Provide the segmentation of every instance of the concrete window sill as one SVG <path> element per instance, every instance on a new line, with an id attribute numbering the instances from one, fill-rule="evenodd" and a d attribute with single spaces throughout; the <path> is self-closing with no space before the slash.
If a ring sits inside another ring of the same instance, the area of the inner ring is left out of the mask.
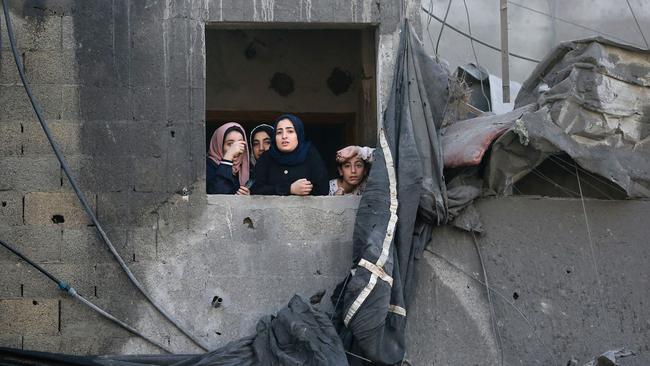
<path id="1" fill-rule="evenodd" d="M 305 197 L 293 196 L 247 196 L 225 195 L 207 195 L 207 201 L 208 205 L 220 205 L 227 204 L 235 206 L 245 206 L 249 205 L 256 208 L 272 208 L 276 207 L 280 208 L 295 207 L 322 209 L 357 209 L 360 201 L 361 196 L 309 196 Z"/>

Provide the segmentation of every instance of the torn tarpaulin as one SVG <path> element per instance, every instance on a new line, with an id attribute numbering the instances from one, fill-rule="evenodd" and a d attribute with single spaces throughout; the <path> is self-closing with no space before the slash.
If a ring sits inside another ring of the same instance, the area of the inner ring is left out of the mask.
<path id="1" fill-rule="evenodd" d="M 337 308 L 338 325 L 343 326 L 342 335 L 349 350 L 371 360 L 376 364 L 393 365 L 402 361 L 405 350 L 405 330 L 409 299 L 414 289 L 415 262 L 430 239 L 433 226 L 447 222 L 446 192 L 442 174 L 443 162 L 438 130 L 441 124 L 448 99 L 449 73 L 443 66 L 434 62 L 426 53 L 407 21 L 402 29 L 392 89 L 379 134 L 379 145 L 374 153 L 375 159 L 358 209 L 353 240 L 354 267 L 352 276 L 335 293 L 332 298 Z M 364 363 L 360 359 L 350 358 L 350 364 Z M 338 297 L 342 287 L 342 302 L 338 304 Z"/>
<path id="2" fill-rule="evenodd" d="M 497 193 L 510 194 L 514 184 L 550 156 L 565 153 L 587 171 L 598 174 L 624 189 L 629 197 L 650 197 L 650 51 L 616 43 L 602 38 L 592 38 L 583 40 L 563 43 L 541 62 L 524 84 L 516 102 L 517 108 L 534 102 L 540 106 L 537 111 L 523 115 L 518 126 L 505 133 L 494 144 L 486 175 L 488 186 Z"/>
<path id="3" fill-rule="evenodd" d="M 347 365 L 346 356 L 341 341 L 328 316 L 319 311 L 299 296 L 294 296 L 286 307 L 279 311 L 276 316 L 264 316 L 258 323 L 255 335 L 234 341 L 223 347 L 208 353 L 197 355 L 103 356 L 77 356 L 0 348 L 0 364 L 17 365 L 79 365 L 102 366 L 160 366 L 164 365 L 189 366 L 207 365 L 216 366 L 250 366 L 311 365 L 316 366 Z"/>

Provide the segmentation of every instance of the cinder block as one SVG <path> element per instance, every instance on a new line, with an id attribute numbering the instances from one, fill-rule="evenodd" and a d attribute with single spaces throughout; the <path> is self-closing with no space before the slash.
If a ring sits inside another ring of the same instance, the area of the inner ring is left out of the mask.
<path id="1" fill-rule="evenodd" d="M 75 49 L 78 45 L 75 38 L 74 27 L 74 21 L 72 16 L 61 16 L 62 32 L 62 49 Z"/>
<path id="2" fill-rule="evenodd" d="M 3 263 L 0 267 L 0 277 L 3 281 L 0 281 L 0 299 L 15 298 L 22 296 L 21 283 L 24 262 L 20 261 L 15 257 L 9 257 L 13 255 L 3 248 L 2 249 L 1 254 Z M 11 259 L 14 262 L 10 262 Z"/>
<path id="3" fill-rule="evenodd" d="M 17 44 L 20 49 L 55 49 L 60 46 L 61 28 L 60 17 L 52 16 L 42 16 L 36 17 L 19 15 L 13 15 L 11 19 Z M 2 40 L 2 48 L 10 50 L 9 40 L 5 24 L 4 14 L 2 13 L 0 17 L 3 26 L 0 28 Z M 20 7 L 22 8 L 22 2 Z"/>
<path id="4" fill-rule="evenodd" d="M 0 335 L 0 347 L 5 347 L 9 348 L 22 349 L 23 341 L 23 337 L 19 335 Z"/>
<path id="5" fill-rule="evenodd" d="M 154 227 L 136 227 L 129 230 L 127 240 L 128 247 L 134 251 L 134 260 L 139 262 L 142 261 L 147 261 L 156 260 L 157 256 L 157 246 L 156 231 Z"/>
<path id="6" fill-rule="evenodd" d="M 100 193 L 98 196 L 98 215 L 101 223 L 116 223 L 143 226 L 143 224 L 150 225 L 157 221 L 156 217 L 152 215 L 168 197 L 168 194 L 159 192 L 145 193 L 129 191 L 131 192 L 109 193 Z"/>
<path id="7" fill-rule="evenodd" d="M 4 51 L 0 57 L 0 78 L 3 84 L 21 84 L 20 77 L 13 56 L 9 51 Z M 5 46 L 4 41 L 3 43 L 3 49 Z M 1 39 L 5 40 L 8 38 L 3 38 Z"/>
<path id="8" fill-rule="evenodd" d="M 190 120 L 190 101 L 189 97 L 190 93 L 190 89 L 173 86 L 168 89 L 168 99 L 166 107 L 167 113 L 166 117 L 168 121 L 178 124 Z M 186 85 L 187 81 L 185 81 Z"/>
<path id="9" fill-rule="evenodd" d="M 75 52 L 77 68 L 77 74 L 78 82 L 83 85 L 106 88 L 114 88 L 119 86 L 115 68 L 113 62 L 113 53 L 111 47 L 94 46 L 94 40 L 87 40 L 88 43 L 93 43 L 93 47 L 78 48 Z M 99 27 L 91 26 L 87 29 L 96 29 Z M 83 39 L 77 40 L 84 43 Z"/>
<path id="10" fill-rule="evenodd" d="M 167 87 L 185 88 L 189 87 L 189 66 L 191 50 L 188 43 L 189 39 L 188 31 L 189 29 L 189 20 L 184 18 L 178 19 L 168 19 L 167 26 L 169 30 L 169 35 L 166 39 L 168 52 L 167 53 Z"/>
<path id="11" fill-rule="evenodd" d="M 81 134 L 82 124 L 76 122 L 64 121 L 48 121 L 48 125 L 56 142 L 57 142 L 64 153 L 68 155 L 73 154 L 79 154 L 82 147 Z M 53 155 L 53 150 L 40 124 L 37 120 L 22 123 L 23 129 L 23 155 Z"/>
<path id="12" fill-rule="evenodd" d="M 34 113 L 28 99 L 22 86 L 17 85 L 15 86 L 0 86 L 0 121 L 6 121 L 27 120 L 35 115 Z"/>
<path id="13" fill-rule="evenodd" d="M 130 90 L 126 87 L 100 87 L 84 85 L 79 88 L 79 110 L 84 121 L 103 121 L 126 120 L 131 118 Z"/>
<path id="14" fill-rule="evenodd" d="M 79 261 L 73 264 L 48 263 L 41 265 L 47 270 L 59 279 L 64 281 L 74 288 L 81 294 L 85 296 L 92 296 L 95 292 L 95 288 L 97 283 L 95 273 L 95 265 Z M 68 296 L 51 280 L 31 266 L 24 265 L 20 280 L 20 285 L 22 285 L 23 296 L 27 298 L 35 297 L 59 299 Z"/>
<path id="15" fill-rule="evenodd" d="M 5 335 L 13 334 L 24 335 L 42 335 L 44 334 L 53 335 L 58 332 L 59 324 L 59 305 L 57 300 L 45 299 L 30 299 L 0 299 L 0 327 Z"/>
<path id="16" fill-rule="evenodd" d="M 61 257 L 64 263 L 74 264 L 80 261 L 90 264 L 111 263 L 116 261 L 108 247 L 100 237 L 98 231 L 93 227 L 86 227 L 88 228 L 65 229 L 62 234 Z M 110 229 L 104 228 L 109 239 L 120 255 L 122 255 L 125 261 L 129 262 L 133 262 L 133 250 L 127 247 L 126 242 L 126 230 L 123 228 Z"/>
<path id="17" fill-rule="evenodd" d="M 133 48 L 132 46 L 131 57 L 132 81 L 134 85 L 147 86 L 160 85 L 164 78 L 165 49 L 163 39 L 163 31 L 162 22 L 131 22 L 132 36 Z"/>
<path id="18" fill-rule="evenodd" d="M 166 105 L 168 97 L 161 78 L 159 83 L 150 81 L 145 85 L 152 85 L 145 87 L 136 87 L 132 88 L 133 116 L 133 120 L 140 121 L 160 121 L 166 119 Z"/>
<path id="19" fill-rule="evenodd" d="M 205 123 L 205 89 L 201 87 L 193 87 L 190 89 L 191 111 L 191 119 L 192 123 Z M 192 84 L 197 84 L 198 82 L 193 79 Z M 204 78 L 200 80 L 206 80 Z"/>
<path id="20" fill-rule="evenodd" d="M 73 86 L 63 85 L 62 88 L 62 118 L 66 120 L 77 120 L 81 119 L 80 98 L 80 92 L 78 86 Z"/>
<path id="21" fill-rule="evenodd" d="M 68 163 L 82 190 L 94 192 L 115 192 L 133 190 L 134 160 L 131 156 L 118 155 L 111 158 L 105 157 L 96 157 L 85 155 L 69 158 Z M 63 189 L 72 191 L 72 187 L 65 176 L 63 182 Z"/>
<path id="22" fill-rule="evenodd" d="M 138 192 L 151 192 L 160 191 L 166 185 L 165 183 L 166 177 L 164 173 L 165 171 L 165 159 L 159 158 L 148 158 L 142 157 L 133 160 L 134 168 L 134 190 Z"/>
<path id="23" fill-rule="evenodd" d="M 24 58 L 25 72 L 29 83 L 34 84 L 49 84 L 60 83 L 62 79 L 63 67 L 61 49 L 55 50 L 30 50 L 24 53 Z"/>
<path id="24" fill-rule="evenodd" d="M 33 225 L 60 225 L 63 227 L 76 227 L 89 225 L 91 222 L 74 193 L 66 192 L 32 192 L 25 195 L 25 223 Z M 93 211 L 96 207 L 96 199 L 94 195 L 86 193 L 86 198 Z"/>
<path id="25" fill-rule="evenodd" d="M 14 191 L 0 191 L 0 226 L 6 226 L 23 225 L 23 197 L 21 193 Z"/>
<path id="26" fill-rule="evenodd" d="M 135 337 L 121 338 L 105 338 L 89 331 L 85 336 L 73 337 L 57 335 L 55 336 L 24 336 L 24 349 L 46 352 L 50 352 L 84 356 L 90 355 L 107 354 L 117 354 L 123 349 L 124 345 L 132 342 Z M 148 352 L 143 353 L 151 354 L 157 351 L 153 347 L 147 348 Z"/>
<path id="27" fill-rule="evenodd" d="M 43 191 L 60 189 L 61 183 L 61 177 L 60 166 L 57 159 L 53 157 L 9 157 L 7 158 L 0 158 L 0 190 L 35 191 Z"/>
<path id="28" fill-rule="evenodd" d="M 9 228 L 3 229 L 3 239 L 30 259 L 38 263 L 53 263 L 60 262 L 62 229 L 54 226 L 43 227 L 25 226 L 18 226 Z M 13 263 L 17 257 L 5 250 L 0 251 L 0 261 L 6 260 Z"/>
<path id="29" fill-rule="evenodd" d="M 22 154 L 22 140 L 23 136 L 21 123 L 17 122 L 4 122 L 0 124 L 0 156 L 14 156 Z"/>
<path id="30" fill-rule="evenodd" d="M 101 344 L 105 338 L 124 337 L 128 337 L 130 333 L 102 316 L 77 300 L 70 297 L 61 299 L 61 330 L 60 335 L 68 337 L 79 337 L 99 335 L 103 338 L 100 342 Z M 115 301 L 118 299 L 104 298 L 100 298 L 93 296 L 87 296 L 88 300 L 104 310 L 114 315 L 114 310 L 115 306 L 122 302 L 129 303 L 129 300 Z"/>

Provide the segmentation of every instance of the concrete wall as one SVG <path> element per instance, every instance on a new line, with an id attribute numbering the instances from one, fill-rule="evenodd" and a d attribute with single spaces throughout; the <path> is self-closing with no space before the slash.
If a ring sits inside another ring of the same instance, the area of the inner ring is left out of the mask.
<path id="1" fill-rule="evenodd" d="M 509 2 L 509 47 L 511 52 L 534 59 L 540 60 L 560 42 L 575 39 L 598 35 L 605 35 L 616 40 L 647 48 L 628 7 L 626 1 L 582 0 L 565 1 L 559 0 L 531 0 Z M 467 0 L 472 33 L 477 38 L 500 49 L 500 28 L 499 3 L 494 1 L 478 0 Z M 469 39 L 450 29 L 445 27 L 439 46 L 439 55 L 454 67 L 475 61 Z M 475 43 L 475 47 L 479 63 L 493 74 L 501 76 L 500 53 Z M 429 51 L 433 54 L 440 30 L 442 24 L 422 12 L 421 14 L 424 31 L 424 40 Z M 643 0 L 629 0 L 646 38 L 650 43 L 650 3 Z M 467 33 L 469 29 L 464 5 L 462 1 L 453 1 L 447 20 L 449 24 Z M 510 56 L 510 79 L 523 82 L 537 64 Z M 449 0 L 423 0 L 421 5 L 443 20 Z"/>
<path id="2" fill-rule="evenodd" d="M 350 232 L 354 215 L 355 200 L 256 198 L 250 204 L 224 198 L 210 205 L 205 194 L 205 23 L 238 22 L 309 24 L 321 27 L 376 26 L 378 30 L 378 76 L 383 98 L 388 94 L 399 14 L 399 2 L 393 0 L 316 2 L 306 1 L 195 1 L 13 0 L 9 6 L 28 77 L 54 133 L 91 204 L 116 247 L 146 287 L 199 336 L 214 346 L 247 334 L 258 315 L 270 313 L 284 305 L 294 291 L 308 295 L 343 278 L 348 267 Z M 130 285 L 98 239 L 76 200 L 34 116 L 12 61 L 2 16 L 0 70 L 0 235 L 58 276 L 71 282 L 83 295 L 180 352 L 197 352 L 176 330 L 167 327 Z M 151 352 L 157 351 L 101 319 L 62 294 L 42 276 L 4 251 L 0 251 L 0 345 L 80 354 Z M 227 305 L 219 310 L 211 308 L 208 300 L 222 293 Z M 242 216 L 251 217 L 256 229 L 244 225 Z"/>
<path id="3" fill-rule="evenodd" d="M 493 289 L 492 300 L 503 347 L 504 365 L 566 365 L 569 360 L 576 359 L 579 366 L 608 350 L 625 347 L 637 353 L 636 357 L 623 359 L 620 365 L 647 365 L 650 361 L 650 322 L 648 261 L 650 257 L 650 248 L 647 244 L 648 231 L 645 218 L 650 210 L 650 201 L 610 201 L 586 200 L 585 205 L 591 236 L 591 244 L 580 199 L 554 199 L 530 197 L 484 199 L 477 204 L 486 234 L 477 238 L 490 285 Z M 409 356 L 416 365 L 500 365 L 500 352 L 492 328 L 485 287 L 481 282 L 482 271 L 472 236 L 452 228 L 439 228 L 419 264 L 419 283 L 415 303 L 409 310 Z"/>

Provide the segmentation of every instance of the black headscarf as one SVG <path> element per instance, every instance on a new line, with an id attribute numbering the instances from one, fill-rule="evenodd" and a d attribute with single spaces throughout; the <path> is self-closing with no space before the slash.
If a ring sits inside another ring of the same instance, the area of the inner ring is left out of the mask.
<path id="1" fill-rule="evenodd" d="M 273 126 L 266 124 L 260 124 L 253 129 L 250 134 L 249 142 L 250 146 L 250 161 L 252 165 L 256 164 L 257 160 L 254 155 L 253 150 L 253 139 L 256 133 L 261 132 L 266 132 L 271 140 L 274 141 L 275 135 Z"/>
<path id="2" fill-rule="evenodd" d="M 272 144 L 268 153 L 273 160 L 280 165 L 293 166 L 303 163 L 306 159 L 312 143 L 306 140 L 303 122 L 296 116 L 291 114 L 285 114 L 275 119 L 274 130 L 277 130 L 277 126 L 280 121 L 288 118 L 292 123 L 296 132 L 298 140 L 298 146 L 292 152 L 284 153 L 280 151 L 277 147 L 275 136 L 272 139 Z"/>

